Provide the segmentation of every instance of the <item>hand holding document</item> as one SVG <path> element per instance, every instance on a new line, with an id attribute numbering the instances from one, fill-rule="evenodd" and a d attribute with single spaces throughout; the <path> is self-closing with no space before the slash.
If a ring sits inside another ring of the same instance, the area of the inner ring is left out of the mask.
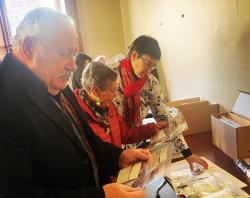
<path id="1" fill-rule="evenodd" d="M 169 135 L 170 139 L 172 139 L 177 136 L 181 135 L 184 131 L 188 129 L 188 126 L 184 117 L 183 118 L 183 114 L 177 109 L 173 107 L 167 107 L 167 109 L 169 113 L 168 117 L 169 127 L 169 131 L 166 131 L 165 129 L 166 135 Z"/>
<path id="2" fill-rule="evenodd" d="M 117 180 L 117 183 L 121 183 L 122 184 L 136 179 L 137 178 L 138 178 L 140 171 L 142 163 L 143 162 L 137 162 L 139 163 L 135 163 L 135 164 L 120 170 Z"/>
<path id="3" fill-rule="evenodd" d="M 147 161 L 134 163 L 134 164 L 126 168 L 121 170 L 118 175 L 117 182 L 121 183 L 135 187 L 142 187 L 152 180 L 157 177 L 166 175 L 169 169 L 171 162 L 171 158 L 173 151 L 173 141 L 171 137 L 173 138 L 179 135 L 188 128 L 185 120 L 182 114 L 177 109 L 168 107 L 171 111 L 169 110 L 170 114 L 168 119 L 169 123 L 169 130 L 164 129 L 158 132 L 156 136 L 152 138 L 150 143 L 147 149 L 153 155 Z"/>
<path id="4" fill-rule="evenodd" d="M 149 159 L 151 154 L 147 150 L 143 149 L 125 149 L 121 154 L 119 160 L 119 167 L 122 169 L 134 164 L 135 162 L 140 161 L 148 160 Z"/>
<path id="5" fill-rule="evenodd" d="M 124 169 L 120 170 L 117 180 L 118 183 L 121 183 L 135 187 L 143 187 L 143 185 L 147 183 L 153 179 L 157 174 L 157 176 L 159 175 L 163 176 L 170 166 L 171 160 L 173 142 L 166 142 L 166 143 L 156 144 L 152 145 L 150 144 L 148 149 L 151 154 L 150 158 L 146 161 L 140 162 L 138 162 Z"/>
<path id="6" fill-rule="evenodd" d="M 169 127 L 169 125 L 167 121 L 160 121 L 162 122 L 157 122 L 156 125 L 156 131 L 159 131 L 168 127 Z"/>

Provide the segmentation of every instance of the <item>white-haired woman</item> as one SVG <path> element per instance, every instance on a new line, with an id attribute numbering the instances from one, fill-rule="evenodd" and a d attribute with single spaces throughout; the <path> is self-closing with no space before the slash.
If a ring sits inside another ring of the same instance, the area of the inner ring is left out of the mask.
<path id="1" fill-rule="evenodd" d="M 113 103 L 113 100 L 116 95 L 118 84 L 117 77 L 117 73 L 110 68 L 104 64 L 100 62 L 92 62 L 87 65 L 83 72 L 82 77 L 82 82 L 83 88 L 74 91 L 80 105 L 84 112 L 86 112 L 88 122 L 93 131 L 104 141 L 113 143 L 116 146 L 121 147 L 121 144 L 133 143 L 145 140 L 150 138 L 156 134 L 160 130 L 168 126 L 168 122 L 151 123 L 144 125 L 128 127 L 126 123 L 118 112 L 116 107 Z"/>

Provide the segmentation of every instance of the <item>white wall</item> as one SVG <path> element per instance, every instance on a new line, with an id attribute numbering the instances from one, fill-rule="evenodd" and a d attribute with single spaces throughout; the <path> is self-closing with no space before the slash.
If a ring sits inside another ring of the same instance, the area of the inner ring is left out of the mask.
<path id="1" fill-rule="evenodd" d="M 120 0 L 123 25 L 125 46 L 127 46 L 133 39 L 142 34 L 150 35 L 154 37 L 159 41 L 162 51 L 162 55 L 160 73 L 161 81 L 165 91 L 172 100 L 197 96 L 214 101 L 222 105 L 223 108 L 230 110 L 237 96 L 237 89 L 241 90 L 250 91 L 250 1 L 246 0 L 185 0 Z"/>
<path id="2" fill-rule="evenodd" d="M 98 55 L 104 55 L 109 58 L 119 53 L 124 53 L 124 40 L 120 6 L 120 2 L 117 0 L 76 0 L 78 11 L 80 25 L 81 35 L 83 39 L 83 43 L 85 52 L 91 56 L 94 57 Z"/>

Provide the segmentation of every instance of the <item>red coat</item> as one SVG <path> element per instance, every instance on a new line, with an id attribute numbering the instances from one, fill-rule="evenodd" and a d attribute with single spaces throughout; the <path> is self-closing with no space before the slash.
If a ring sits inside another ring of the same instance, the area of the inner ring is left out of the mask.
<path id="1" fill-rule="evenodd" d="M 74 93 L 83 111 L 86 112 L 87 118 L 88 123 L 92 129 L 95 133 L 97 135 L 104 141 L 113 143 L 116 147 L 121 147 L 121 144 L 126 144 L 139 142 L 150 138 L 154 135 L 156 134 L 156 124 L 154 123 L 150 123 L 145 125 L 130 127 L 127 124 L 119 113 L 115 105 L 113 103 L 109 108 L 109 117 L 110 129 L 111 133 L 109 134 L 106 133 L 105 129 L 99 124 L 97 119 L 93 112 L 91 111 L 87 105 L 79 96 L 79 90 L 75 90 Z"/>

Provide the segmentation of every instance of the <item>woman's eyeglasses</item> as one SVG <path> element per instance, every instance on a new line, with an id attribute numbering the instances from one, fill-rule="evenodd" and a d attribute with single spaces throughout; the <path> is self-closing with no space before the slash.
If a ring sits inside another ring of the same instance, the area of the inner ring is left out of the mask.
<path id="1" fill-rule="evenodd" d="M 148 60 L 147 60 L 141 56 L 140 57 L 142 60 L 144 64 L 145 66 L 146 64 L 146 67 L 151 69 L 152 70 L 156 69 L 157 68 L 157 64 L 152 64 L 152 62 Z"/>

